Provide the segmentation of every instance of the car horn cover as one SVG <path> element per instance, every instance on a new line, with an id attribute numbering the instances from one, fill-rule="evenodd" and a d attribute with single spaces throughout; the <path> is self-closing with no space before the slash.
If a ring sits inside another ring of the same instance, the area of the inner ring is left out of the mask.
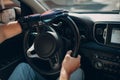
<path id="1" fill-rule="evenodd" d="M 55 52 L 58 45 L 57 43 L 58 39 L 58 37 L 55 33 L 51 32 L 47 32 L 47 33 L 42 34 L 38 36 L 35 40 L 35 47 L 34 45 L 35 49 L 35 50 L 39 57 L 43 59 L 46 59 L 52 56 Z"/>

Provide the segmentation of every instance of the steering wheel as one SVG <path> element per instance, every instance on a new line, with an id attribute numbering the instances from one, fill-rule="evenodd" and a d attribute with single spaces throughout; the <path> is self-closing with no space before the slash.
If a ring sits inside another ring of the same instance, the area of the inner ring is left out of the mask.
<path id="1" fill-rule="evenodd" d="M 51 75 L 59 73 L 60 71 L 62 61 L 65 55 L 67 50 L 71 49 L 71 45 L 72 47 L 72 51 L 73 51 L 71 56 L 76 57 L 77 57 L 80 43 L 80 34 L 77 26 L 70 16 L 67 14 L 61 14 L 63 15 L 57 16 L 48 23 L 46 23 L 43 21 L 42 20 L 41 25 L 34 28 L 32 28 L 25 32 L 24 41 L 24 47 L 25 57 L 30 65 L 34 69 L 38 72 L 45 75 Z M 73 37 L 71 38 L 67 38 L 63 35 L 61 35 L 64 28 L 62 28 L 62 30 L 57 30 L 58 27 L 63 27 L 63 23 L 67 24 L 66 28 L 67 27 L 70 28 L 73 35 Z"/>

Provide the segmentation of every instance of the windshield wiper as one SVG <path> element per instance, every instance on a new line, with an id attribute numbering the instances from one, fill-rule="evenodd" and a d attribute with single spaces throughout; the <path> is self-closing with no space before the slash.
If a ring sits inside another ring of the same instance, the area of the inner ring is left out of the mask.
<path id="1" fill-rule="evenodd" d="M 112 11 L 117 13 L 120 14 L 120 10 L 112 10 Z"/>

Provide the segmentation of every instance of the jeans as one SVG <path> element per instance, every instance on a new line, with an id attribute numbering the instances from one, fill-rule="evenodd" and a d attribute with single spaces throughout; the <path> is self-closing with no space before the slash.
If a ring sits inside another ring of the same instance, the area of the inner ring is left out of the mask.
<path id="1" fill-rule="evenodd" d="M 20 63 L 15 69 L 11 75 L 8 80 L 47 80 L 45 78 L 32 69 L 29 64 L 25 63 Z M 73 72 L 70 78 L 70 80 L 84 80 L 84 74 L 82 70 L 83 69 L 78 69 L 74 72 Z"/>

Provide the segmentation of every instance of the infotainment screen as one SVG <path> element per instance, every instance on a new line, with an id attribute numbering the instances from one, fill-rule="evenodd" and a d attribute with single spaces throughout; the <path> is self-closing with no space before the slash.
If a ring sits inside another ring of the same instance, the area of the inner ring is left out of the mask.
<path id="1" fill-rule="evenodd" d="M 112 30 L 111 37 L 111 42 L 110 40 L 111 43 L 120 44 L 120 28 L 113 28 Z"/>

